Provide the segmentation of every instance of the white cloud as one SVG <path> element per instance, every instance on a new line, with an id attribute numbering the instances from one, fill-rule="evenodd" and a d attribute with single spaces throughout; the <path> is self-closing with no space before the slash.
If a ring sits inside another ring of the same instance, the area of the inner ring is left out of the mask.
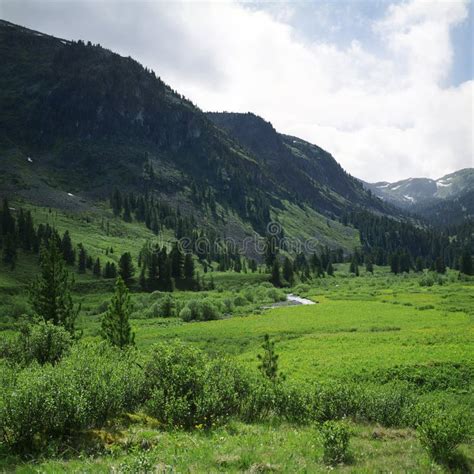
<path id="1" fill-rule="evenodd" d="M 326 148 L 351 174 L 369 180 L 395 180 L 411 176 L 437 177 L 460 168 L 472 166 L 472 144 L 473 122 L 472 112 L 473 80 L 455 87 L 446 86 L 454 54 L 449 31 L 467 17 L 466 1 L 430 1 L 414 0 L 390 6 L 385 17 L 372 25 L 384 53 L 375 54 L 355 40 L 347 47 L 322 42 L 304 43 L 287 21 L 292 16 L 292 8 L 284 7 L 280 12 L 269 13 L 240 3 L 206 2 L 179 3 L 161 2 L 69 2 L 67 9 L 60 10 L 56 2 L 14 2 L 5 4 L 7 18 L 60 36 L 89 39 L 136 58 L 153 69 L 174 88 L 183 93 L 205 110 L 252 111 L 271 121 L 279 131 L 296 135 Z"/>

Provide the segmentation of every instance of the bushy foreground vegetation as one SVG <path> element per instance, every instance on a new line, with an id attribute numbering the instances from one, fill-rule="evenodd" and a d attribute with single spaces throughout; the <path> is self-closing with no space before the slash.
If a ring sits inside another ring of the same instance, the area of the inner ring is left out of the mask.
<path id="1" fill-rule="evenodd" d="M 55 445 L 59 448 L 71 442 L 86 430 L 101 428 L 124 413 L 140 411 L 152 417 L 164 428 L 193 430 L 215 428 L 232 419 L 250 422 L 286 421 L 297 425 L 322 424 L 320 430 L 323 441 L 325 463 L 339 463 L 346 459 L 350 432 L 335 420 L 348 419 L 376 423 L 386 427 L 410 427 L 418 429 L 422 443 L 436 460 L 449 461 L 458 445 L 467 440 L 469 430 L 463 413 L 447 412 L 440 406 L 428 405 L 403 382 L 395 382 L 382 385 L 349 383 L 315 384 L 291 384 L 276 376 L 278 371 L 263 370 L 258 374 L 229 359 L 212 359 L 197 349 L 181 343 L 161 344 L 145 355 L 134 349 L 121 350 L 106 343 L 79 343 L 74 344 L 54 365 L 38 357 L 25 367 L 23 359 L 16 361 L 14 356 L 4 360 L 0 368 L 0 376 L 3 389 L 0 395 L 0 424 L 2 449 L 11 452 L 40 452 Z M 275 368 L 274 361 L 264 352 L 261 363 Z M 63 338 L 58 331 L 51 336 L 54 345 Z M 267 342 L 263 346 L 264 351 L 272 351 Z"/>

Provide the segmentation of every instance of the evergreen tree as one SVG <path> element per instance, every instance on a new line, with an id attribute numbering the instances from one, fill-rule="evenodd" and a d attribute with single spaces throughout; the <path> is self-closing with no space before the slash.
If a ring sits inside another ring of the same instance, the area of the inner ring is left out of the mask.
<path id="1" fill-rule="evenodd" d="M 238 273 L 240 273 L 242 270 L 242 264 L 240 256 L 238 255 L 235 260 L 234 265 L 234 271 Z"/>
<path id="2" fill-rule="evenodd" d="M 359 276 L 359 272 L 358 261 L 357 256 L 353 256 L 350 266 L 350 273 L 354 274 L 357 276 Z"/>
<path id="3" fill-rule="evenodd" d="M 287 257 L 285 257 L 283 265 L 283 277 L 286 282 L 291 286 L 293 285 L 294 281 L 294 271 L 293 266 L 291 260 Z"/>
<path id="4" fill-rule="evenodd" d="M 15 220 L 11 213 L 9 205 L 7 198 L 4 198 L 3 201 L 2 208 L 0 216 L 1 216 L 0 223 L 0 234 L 5 235 L 10 234 L 14 234 L 16 229 L 15 228 Z"/>
<path id="5" fill-rule="evenodd" d="M 366 272 L 372 273 L 373 275 L 374 270 L 372 261 L 370 257 L 367 257 L 366 262 Z"/>
<path id="6" fill-rule="evenodd" d="M 122 197 L 120 191 L 117 189 L 115 189 L 113 194 L 111 198 L 111 205 L 113 212 L 115 216 L 119 216 L 122 210 Z"/>
<path id="7" fill-rule="evenodd" d="M 101 334 L 103 338 L 113 345 L 123 348 L 134 344 L 134 335 L 129 322 L 129 318 L 131 311 L 131 307 L 129 291 L 123 279 L 119 276 L 116 281 L 115 292 L 109 305 L 108 309 L 101 322 Z"/>
<path id="8" fill-rule="evenodd" d="M 48 246 L 42 248 L 40 259 L 40 274 L 32 285 L 30 293 L 30 302 L 35 313 L 45 321 L 49 321 L 56 325 L 61 325 L 73 335 L 74 329 L 75 321 L 80 309 L 74 307 L 71 295 L 71 289 L 74 281 L 65 268 L 65 264 L 60 250 L 58 241 L 55 239 L 51 239 Z"/>
<path id="9" fill-rule="evenodd" d="M 87 254 L 82 244 L 79 244 L 79 246 L 78 269 L 79 273 L 84 273 L 86 272 L 87 262 Z"/>
<path id="10" fill-rule="evenodd" d="M 177 242 L 176 241 L 169 255 L 171 262 L 171 275 L 175 280 L 179 280 L 183 278 L 183 274 L 184 258 L 183 254 L 181 251 Z"/>
<path id="11" fill-rule="evenodd" d="M 102 276 L 101 275 L 101 263 L 99 258 L 98 257 L 94 263 L 93 268 L 93 274 L 98 277 Z"/>
<path id="12" fill-rule="evenodd" d="M 251 259 L 249 262 L 249 269 L 250 269 L 252 273 L 254 273 L 256 272 L 258 267 L 257 268 L 257 263 L 255 259 Z"/>
<path id="13" fill-rule="evenodd" d="M 3 253 L 3 262 L 10 267 L 11 271 L 15 269 L 17 258 L 17 245 L 15 235 L 10 233 L 5 236 L 4 240 Z"/>
<path id="14" fill-rule="evenodd" d="M 265 262 L 267 266 L 267 268 L 272 268 L 276 259 L 276 257 L 278 253 L 277 244 L 277 240 L 275 235 L 269 235 L 266 237 L 265 244 Z"/>
<path id="15" fill-rule="evenodd" d="M 474 273 L 472 258 L 470 251 L 466 247 L 463 252 L 461 256 L 460 268 L 460 272 L 467 275 L 473 275 Z"/>
<path id="16" fill-rule="evenodd" d="M 115 279 L 117 276 L 117 270 L 115 264 L 116 263 L 113 263 L 107 262 L 105 266 L 103 276 L 108 279 Z"/>
<path id="17" fill-rule="evenodd" d="M 391 272 L 395 274 L 401 273 L 400 272 L 400 263 L 399 254 L 397 253 L 393 253 L 390 258 L 390 264 Z"/>
<path id="18" fill-rule="evenodd" d="M 132 282 L 134 274 L 134 268 L 131 255 L 129 252 L 124 252 L 126 253 L 122 254 L 119 260 L 119 267 L 118 274 L 128 287 Z"/>
<path id="19" fill-rule="evenodd" d="M 273 262 L 271 276 L 270 282 L 276 287 L 280 287 L 282 286 L 280 269 L 280 265 L 277 258 Z"/>
<path id="20" fill-rule="evenodd" d="M 444 259 L 440 256 L 441 257 L 437 257 L 435 261 L 435 269 L 437 273 L 444 274 L 446 271 L 446 266 L 444 262 Z"/>
<path id="21" fill-rule="evenodd" d="M 129 222 L 133 221 L 132 220 L 131 209 L 130 199 L 129 198 L 125 198 L 124 201 L 124 206 L 123 217 L 124 221 Z"/>
<path id="22" fill-rule="evenodd" d="M 278 361 L 279 357 L 276 353 L 275 348 L 275 343 L 270 338 L 268 334 L 265 333 L 263 345 L 262 343 L 263 354 L 258 354 L 257 357 L 260 362 L 258 367 L 263 376 L 269 380 L 274 383 L 275 383 L 286 378 L 279 372 L 278 365 Z"/>
<path id="23" fill-rule="evenodd" d="M 186 253 L 184 261 L 184 278 L 189 281 L 192 281 L 194 278 L 194 272 L 195 270 L 193 257 L 191 253 Z"/>
<path id="24" fill-rule="evenodd" d="M 75 251 L 74 251 L 70 235 L 68 230 L 66 230 L 64 234 L 61 242 L 61 246 L 62 254 L 66 264 L 71 265 L 73 265 L 75 261 Z"/>
<path id="25" fill-rule="evenodd" d="M 328 265 L 326 271 L 328 276 L 333 276 L 334 274 L 334 269 L 331 260 L 329 260 Z"/>
<path id="26" fill-rule="evenodd" d="M 420 256 L 419 255 L 416 259 L 415 264 L 415 271 L 418 272 L 422 272 L 424 267 L 423 258 Z"/>

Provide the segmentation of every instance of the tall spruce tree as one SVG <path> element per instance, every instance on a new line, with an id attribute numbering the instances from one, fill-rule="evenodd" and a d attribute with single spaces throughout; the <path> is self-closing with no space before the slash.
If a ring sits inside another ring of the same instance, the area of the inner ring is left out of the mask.
<path id="1" fill-rule="evenodd" d="M 30 292 L 30 302 L 35 313 L 45 321 L 49 321 L 56 325 L 61 325 L 68 331 L 73 334 L 75 330 L 75 321 L 79 312 L 80 306 L 76 308 L 72 301 L 71 290 L 74 280 L 69 274 L 65 266 L 58 240 L 54 238 L 49 240 L 48 246 L 41 249 L 40 262 L 40 274 L 32 285 Z"/>
<path id="2" fill-rule="evenodd" d="M 460 267 L 460 272 L 467 275 L 473 275 L 474 271 L 471 253 L 467 247 L 463 252 L 461 256 Z"/>
<path id="3" fill-rule="evenodd" d="M 281 287 L 282 285 L 281 278 L 280 265 L 278 259 L 275 259 L 273 262 L 271 276 L 270 282 L 276 287 Z"/>
<path id="4" fill-rule="evenodd" d="M 124 252 L 126 253 L 122 254 L 119 260 L 119 268 L 118 273 L 128 287 L 132 282 L 134 274 L 134 268 L 131 255 L 129 252 Z"/>
<path id="5" fill-rule="evenodd" d="M 285 257 L 283 265 L 283 277 L 286 282 L 291 286 L 294 282 L 294 272 L 293 265 L 291 261 L 288 257 Z"/>
<path id="6" fill-rule="evenodd" d="M 134 335 L 130 325 L 129 318 L 131 311 L 131 307 L 129 291 L 123 279 L 119 276 L 116 281 L 115 292 L 110 303 L 107 311 L 102 319 L 101 326 L 101 334 L 103 338 L 113 345 L 123 348 L 127 346 L 134 345 Z"/>
<path id="7" fill-rule="evenodd" d="M 64 260 L 65 260 L 66 264 L 71 265 L 73 265 L 75 261 L 75 252 L 72 243 L 70 235 L 68 230 L 67 229 L 64 233 L 61 243 L 61 248 Z"/>

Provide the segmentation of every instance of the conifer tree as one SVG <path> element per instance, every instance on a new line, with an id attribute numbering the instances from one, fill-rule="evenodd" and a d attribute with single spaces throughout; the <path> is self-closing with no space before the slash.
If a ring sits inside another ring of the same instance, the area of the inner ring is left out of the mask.
<path id="1" fill-rule="evenodd" d="M 186 280 L 191 281 L 194 279 L 194 272 L 195 270 L 193 257 L 191 253 L 186 253 L 184 261 L 184 268 L 183 266 L 184 277 Z"/>
<path id="2" fill-rule="evenodd" d="M 444 274 L 446 271 L 446 266 L 444 262 L 444 259 L 440 256 L 441 257 L 437 257 L 435 261 L 435 269 L 437 273 Z"/>
<path id="3" fill-rule="evenodd" d="M 78 269 L 79 273 L 84 273 L 86 272 L 87 262 L 87 254 L 82 244 L 79 244 Z"/>
<path id="4" fill-rule="evenodd" d="M 103 338 L 113 345 L 123 348 L 130 345 L 134 345 L 134 335 L 130 325 L 129 318 L 131 311 L 131 307 L 129 291 L 123 279 L 119 276 L 116 281 L 115 292 L 109 305 L 108 309 L 103 318 L 101 324 L 101 334 Z"/>
<path id="5" fill-rule="evenodd" d="M 328 265 L 326 271 L 328 276 L 333 276 L 334 274 L 334 269 L 331 260 L 329 260 Z"/>
<path id="6" fill-rule="evenodd" d="M 287 257 L 285 257 L 283 265 L 283 277 L 286 282 L 291 286 L 294 282 L 294 273 L 293 266 L 291 260 Z"/>
<path id="7" fill-rule="evenodd" d="M 101 263 L 99 258 L 97 258 L 94 263 L 93 268 L 93 274 L 98 277 L 102 276 L 101 275 Z"/>
<path id="8" fill-rule="evenodd" d="M 366 272 L 371 273 L 373 274 L 374 270 L 372 260 L 370 257 L 367 257 L 366 260 Z"/>
<path id="9" fill-rule="evenodd" d="M 68 230 L 66 230 L 63 236 L 61 243 L 61 248 L 63 256 L 65 263 L 69 265 L 73 265 L 75 261 L 75 251 L 74 251 L 70 235 Z"/>
<path id="10" fill-rule="evenodd" d="M 419 255 L 416 259 L 415 264 L 415 271 L 418 272 L 422 272 L 424 267 L 423 260 L 424 259 L 420 256 Z"/>
<path id="11" fill-rule="evenodd" d="M 111 205 L 113 212 L 115 216 L 119 216 L 122 210 L 122 197 L 119 190 L 115 189 L 113 194 L 111 198 Z"/>
<path id="12" fill-rule="evenodd" d="M 11 271 L 15 269 L 17 258 L 17 245 L 15 235 L 12 233 L 10 233 L 5 236 L 4 240 L 3 251 L 3 262 L 10 267 Z"/>
<path id="13" fill-rule="evenodd" d="M 125 197 L 124 201 L 124 206 L 123 217 L 124 221 L 128 222 L 132 222 L 131 209 L 130 199 Z"/>
<path id="14" fill-rule="evenodd" d="M 463 252 L 461 256 L 460 268 L 460 272 L 467 275 L 473 275 L 474 273 L 472 258 L 470 251 L 466 247 Z"/>
<path id="15" fill-rule="evenodd" d="M 280 269 L 280 265 L 277 258 L 273 262 L 272 268 L 271 279 L 271 283 L 276 287 L 280 287 L 282 286 Z"/>
<path id="16" fill-rule="evenodd" d="M 263 354 L 258 354 L 257 357 L 260 362 L 258 367 L 263 376 L 268 379 L 272 382 L 275 383 L 286 378 L 279 372 L 278 365 L 278 360 L 279 356 L 276 354 L 274 341 L 271 340 L 268 334 L 265 333 L 263 345 L 262 343 Z"/>
<path id="17" fill-rule="evenodd" d="M 119 268 L 118 273 L 128 287 L 131 283 L 133 278 L 134 272 L 134 268 L 131 255 L 129 252 L 125 252 L 119 259 Z"/>
<path id="18" fill-rule="evenodd" d="M 74 332 L 75 321 L 80 309 L 80 306 L 76 308 L 73 303 L 71 293 L 71 289 L 74 281 L 66 269 L 64 261 L 59 246 L 59 242 L 55 239 L 50 239 L 48 247 L 42 247 L 40 259 L 40 274 L 32 285 L 30 292 L 30 302 L 35 313 L 45 321 L 49 321 L 56 325 L 61 325 L 73 335 Z"/>

